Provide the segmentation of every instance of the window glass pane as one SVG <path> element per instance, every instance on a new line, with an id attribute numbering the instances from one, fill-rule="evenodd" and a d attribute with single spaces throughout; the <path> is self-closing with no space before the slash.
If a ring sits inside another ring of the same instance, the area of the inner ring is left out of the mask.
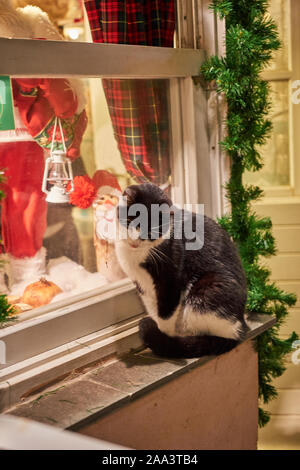
<path id="1" fill-rule="evenodd" d="M 271 0 L 269 8 L 270 15 L 275 21 L 277 25 L 280 38 L 282 42 L 282 46 L 279 50 L 275 52 L 273 60 L 268 67 L 268 70 L 279 70 L 281 71 L 289 69 L 290 38 L 290 0 Z"/>
<path id="2" fill-rule="evenodd" d="M 37 10 L 33 13 L 28 10 L 22 11 L 22 28 L 16 27 L 16 21 L 9 27 L 8 36 L 16 37 L 41 38 L 51 40 L 57 40 L 61 38 L 68 41 L 77 42 L 96 42 L 143 45 L 167 47 L 173 47 L 173 40 L 175 25 L 175 2 L 171 0 L 166 0 L 149 4 L 132 0 L 127 2 L 95 2 L 88 0 L 11 0 L 15 6 L 23 8 L 30 4 L 39 8 L 48 15 L 51 25 L 43 16 L 41 21 L 35 21 L 34 28 L 32 26 L 32 16 L 35 19 L 40 16 Z"/>
<path id="3" fill-rule="evenodd" d="M 83 81 L 76 79 L 11 79 L 12 102 L 15 121 L 15 130 L 12 125 L 7 114 L 2 115 L 0 127 L 0 169 L 4 170 L 6 181 L 2 186 L 6 196 L 1 205 L 2 267 L 0 277 L 0 292 L 7 290 L 11 301 L 16 302 L 21 311 L 65 299 L 72 301 L 73 296 L 111 283 L 124 277 L 116 259 L 113 240 L 107 241 L 106 232 L 108 226 L 114 223 L 114 210 L 121 192 L 131 183 L 154 182 L 168 191 L 171 183 L 170 167 L 169 90 L 169 80 L 113 80 L 87 79 Z M 70 191 L 72 187 L 68 166 L 71 160 L 75 189 L 70 195 L 73 204 L 64 199 L 63 190 Z M 46 195 L 41 190 L 46 161 L 51 154 L 54 160 L 49 164 L 45 189 L 51 194 Z M 61 131 L 63 132 L 68 158 L 62 158 L 63 142 Z M 7 87 L 10 82 L 1 78 Z"/>
<path id="4" fill-rule="evenodd" d="M 271 87 L 271 96 L 273 104 L 272 110 L 270 114 L 270 118 L 273 124 L 273 129 L 271 135 L 266 144 L 261 151 L 264 167 L 257 173 L 248 172 L 245 176 L 246 181 L 264 187 L 281 186 L 290 184 L 290 152 L 289 129 L 289 108 L 290 98 L 288 81 L 275 81 L 270 83 Z"/>

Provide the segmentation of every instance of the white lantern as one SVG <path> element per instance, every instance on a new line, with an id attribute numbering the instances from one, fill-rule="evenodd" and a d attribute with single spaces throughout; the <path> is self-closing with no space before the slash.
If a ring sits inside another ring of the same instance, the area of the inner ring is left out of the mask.
<path id="1" fill-rule="evenodd" d="M 62 128 L 60 120 L 58 120 L 60 128 L 64 150 L 53 150 L 55 136 L 57 123 L 57 119 L 56 117 L 53 133 L 52 143 L 50 153 L 50 157 L 46 159 L 42 187 L 42 191 L 47 194 L 46 201 L 52 203 L 69 203 L 69 194 L 74 190 L 73 177 L 71 162 L 66 156 L 66 150 Z"/>
<path id="2" fill-rule="evenodd" d="M 74 190 L 72 169 L 70 160 L 66 156 L 65 152 L 57 150 L 53 152 L 51 156 L 46 159 L 45 166 L 42 189 L 47 195 L 46 200 L 47 202 L 56 203 L 69 203 L 69 194 Z M 66 188 L 70 182 L 70 189 Z"/>

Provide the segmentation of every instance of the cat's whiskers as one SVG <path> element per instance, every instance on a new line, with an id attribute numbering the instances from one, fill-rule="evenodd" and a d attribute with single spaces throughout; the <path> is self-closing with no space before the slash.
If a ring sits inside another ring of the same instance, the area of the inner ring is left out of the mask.
<path id="1" fill-rule="evenodd" d="M 170 263 L 172 263 L 171 257 L 170 259 L 165 253 L 164 253 L 156 247 L 154 247 L 149 251 L 153 251 L 152 252 L 158 261 Z"/>
<path id="2" fill-rule="evenodd" d="M 157 273 L 159 273 L 159 268 L 158 264 L 157 260 L 158 261 L 154 255 L 154 253 L 150 251 L 149 250 L 148 254 L 153 262 L 156 269 Z"/>
<path id="3" fill-rule="evenodd" d="M 151 227 L 151 232 L 160 231 L 160 229 L 161 229 L 166 226 L 170 227 L 170 224 L 169 223 L 165 223 L 155 227 Z"/>

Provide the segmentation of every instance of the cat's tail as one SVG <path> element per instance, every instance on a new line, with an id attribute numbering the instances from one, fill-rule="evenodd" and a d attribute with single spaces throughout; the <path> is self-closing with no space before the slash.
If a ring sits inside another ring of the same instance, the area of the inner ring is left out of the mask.
<path id="1" fill-rule="evenodd" d="M 172 358 L 190 358 L 199 357 L 207 355 L 219 355 L 229 351 L 239 344 L 239 341 L 232 339 L 207 335 L 203 336 L 171 337 L 161 332 L 154 321 L 149 317 L 141 319 L 139 326 L 139 333 L 142 340 L 146 347 L 149 347 L 157 356 Z"/>

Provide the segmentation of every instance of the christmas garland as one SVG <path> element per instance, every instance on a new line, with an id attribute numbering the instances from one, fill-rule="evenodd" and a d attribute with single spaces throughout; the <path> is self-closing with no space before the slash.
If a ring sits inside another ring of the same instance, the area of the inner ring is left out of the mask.
<path id="1" fill-rule="evenodd" d="M 270 218 L 261 218 L 256 215 L 251 204 L 262 196 L 262 191 L 259 187 L 242 183 L 245 170 L 258 171 L 264 164 L 257 148 L 266 142 L 272 128 L 271 122 L 267 118 L 270 108 L 269 88 L 268 83 L 260 78 L 260 74 L 272 57 L 272 53 L 280 47 L 276 25 L 267 13 L 269 1 L 265 0 L 213 0 L 211 7 L 220 18 L 226 21 L 226 57 L 210 57 L 201 69 L 206 81 L 215 81 L 218 92 L 225 95 L 228 107 L 227 122 L 227 134 L 221 145 L 230 157 L 231 163 L 231 174 L 226 189 L 232 210 L 230 215 L 226 215 L 218 221 L 228 231 L 238 246 L 247 278 L 249 291 L 247 305 L 247 312 L 275 315 L 277 319 L 276 325 L 258 337 L 256 342 L 259 364 L 259 400 L 265 404 L 278 395 L 271 379 L 281 376 L 285 370 L 285 355 L 291 351 L 292 343 L 298 338 L 294 332 L 286 341 L 279 338 L 279 330 L 288 315 L 288 308 L 296 303 L 295 295 L 286 293 L 278 288 L 270 279 L 270 272 L 261 262 L 261 257 L 275 255 L 275 243 L 271 232 L 272 224 Z M 262 427 L 269 421 L 270 415 L 259 407 L 259 423 Z"/>
<path id="2" fill-rule="evenodd" d="M 8 301 L 6 295 L 0 294 L 0 325 L 2 322 L 6 322 L 12 319 L 11 316 L 12 315 L 13 315 L 15 311 L 11 304 L 10 305 Z"/>

